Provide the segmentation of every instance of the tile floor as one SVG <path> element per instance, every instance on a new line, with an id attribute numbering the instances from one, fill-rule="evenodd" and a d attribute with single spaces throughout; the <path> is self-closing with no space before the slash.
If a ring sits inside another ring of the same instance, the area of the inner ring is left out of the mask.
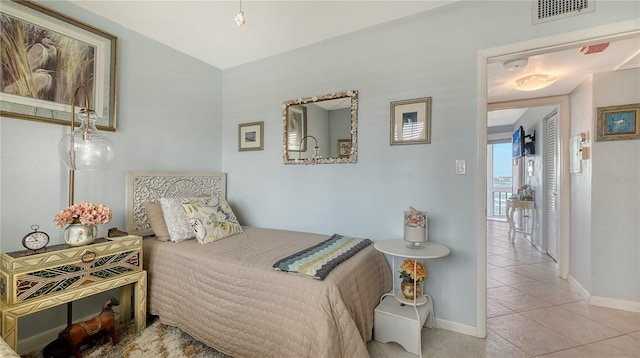
<path id="1" fill-rule="evenodd" d="M 593 357 L 640 358 L 640 313 L 636 313 L 588 305 L 570 286 L 567 281 L 559 278 L 557 265 L 551 258 L 538 252 L 518 233 L 514 244 L 507 241 L 507 222 L 488 221 L 487 338 L 481 339 L 441 329 L 422 329 L 422 357 L 505 357 L 586 358 Z M 368 350 L 372 358 L 416 358 L 413 354 L 408 353 L 398 344 L 369 341 Z"/>

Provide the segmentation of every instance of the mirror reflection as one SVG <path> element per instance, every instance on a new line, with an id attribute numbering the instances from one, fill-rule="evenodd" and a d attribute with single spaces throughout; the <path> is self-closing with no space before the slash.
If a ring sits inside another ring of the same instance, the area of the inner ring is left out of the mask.
<path id="1" fill-rule="evenodd" d="M 353 90 L 285 101 L 283 105 L 284 134 L 283 141 L 285 164 L 355 163 L 357 159 L 357 91 Z"/>

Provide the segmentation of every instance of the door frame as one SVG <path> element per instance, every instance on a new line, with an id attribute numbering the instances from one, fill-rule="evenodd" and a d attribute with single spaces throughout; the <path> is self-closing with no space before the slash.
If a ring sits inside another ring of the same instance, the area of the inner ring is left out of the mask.
<path id="1" fill-rule="evenodd" d="M 640 34 L 636 19 L 621 22 L 520 42 L 497 47 L 479 50 L 477 57 L 477 134 L 476 196 L 476 233 L 477 237 L 476 300 L 476 337 L 486 338 L 487 280 L 487 215 L 486 211 L 487 181 L 486 165 L 487 151 L 486 143 L 487 139 L 487 67 L 488 61 L 518 54 L 529 56 L 546 52 L 556 51 L 564 48 L 579 46 L 595 40 L 602 41 L 618 40 Z M 560 208 L 561 220 L 560 237 L 567 237 L 567 246 L 560 255 L 569 254 L 570 218 L 569 201 L 561 201 L 566 204 Z M 571 175 L 564 175 L 560 184 L 565 195 L 569 198 L 570 192 L 569 180 Z M 568 165 L 568 157 L 564 158 L 561 148 L 561 173 L 565 171 L 564 165 Z M 561 276 L 566 278 L 568 271 L 568 259 L 565 267 L 561 267 Z M 569 130 L 569 123 L 565 123 L 567 130 Z M 566 148 L 568 141 L 562 145 Z"/>

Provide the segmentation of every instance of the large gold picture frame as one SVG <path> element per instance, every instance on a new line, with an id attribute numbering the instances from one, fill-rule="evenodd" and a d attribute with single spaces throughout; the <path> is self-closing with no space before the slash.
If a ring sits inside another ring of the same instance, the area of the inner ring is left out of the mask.
<path id="1" fill-rule="evenodd" d="M 3 1 L 0 11 L 2 29 L 0 33 L 2 76 L 0 76 L 0 116 L 66 125 L 71 123 L 71 102 L 74 90 L 81 85 L 88 89 L 91 106 L 99 118 L 95 127 L 104 130 L 116 131 L 117 47 L 117 37 L 80 21 L 30 1 L 17 0 Z"/>

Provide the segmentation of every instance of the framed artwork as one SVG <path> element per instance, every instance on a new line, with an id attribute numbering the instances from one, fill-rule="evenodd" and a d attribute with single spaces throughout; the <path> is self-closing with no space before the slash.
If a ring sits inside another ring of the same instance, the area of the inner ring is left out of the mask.
<path id="1" fill-rule="evenodd" d="M 640 139 L 640 129 L 639 125 L 640 111 L 640 103 L 636 104 L 616 106 L 602 107 L 597 107 L 596 141 L 625 140 L 636 139 Z"/>
<path id="2" fill-rule="evenodd" d="M 255 122 L 242 124 L 239 124 L 238 129 L 239 138 L 238 145 L 238 151 L 248 151 L 263 150 L 263 143 L 264 135 L 263 131 L 264 123 L 263 121 L 259 122 Z"/>
<path id="3" fill-rule="evenodd" d="M 391 102 L 390 109 L 391 114 L 390 133 L 390 145 L 416 144 L 429 144 L 431 141 L 431 97 L 421 98 Z"/>
<path id="4" fill-rule="evenodd" d="M 0 12 L 0 39 L 2 72 L 0 78 L 0 115 L 8 117 L 66 125 L 70 125 L 73 92 L 82 85 L 87 89 L 90 105 L 99 118 L 96 123 L 97 129 L 116 131 L 116 70 L 117 37 L 84 23 L 30 1 L 2 1 Z M 76 105 L 84 108 L 84 101 L 79 101 Z"/>
<path id="5" fill-rule="evenodd" d="M 512 138 L 512 157 L 515 158 L 519 157 L 524 155 L 524 130 L 522 126 L 521 126 L 513 133 Z"/>
<path id="6" fill-rule="evenodd" d="M 337 140 L 338 150 L 338 157 L 342 158 L 351 156 L 352 143 L 352 139 L 339 139 Z"/>
<path id="7" fill-rule="evenodd" d="M 301 141 L 307 134 L 307 109 L 303 106 L 289 106 L 287 114 L 287 147 L 289 151 L 296 152 L 306 152 L 306 141 Z"/>

